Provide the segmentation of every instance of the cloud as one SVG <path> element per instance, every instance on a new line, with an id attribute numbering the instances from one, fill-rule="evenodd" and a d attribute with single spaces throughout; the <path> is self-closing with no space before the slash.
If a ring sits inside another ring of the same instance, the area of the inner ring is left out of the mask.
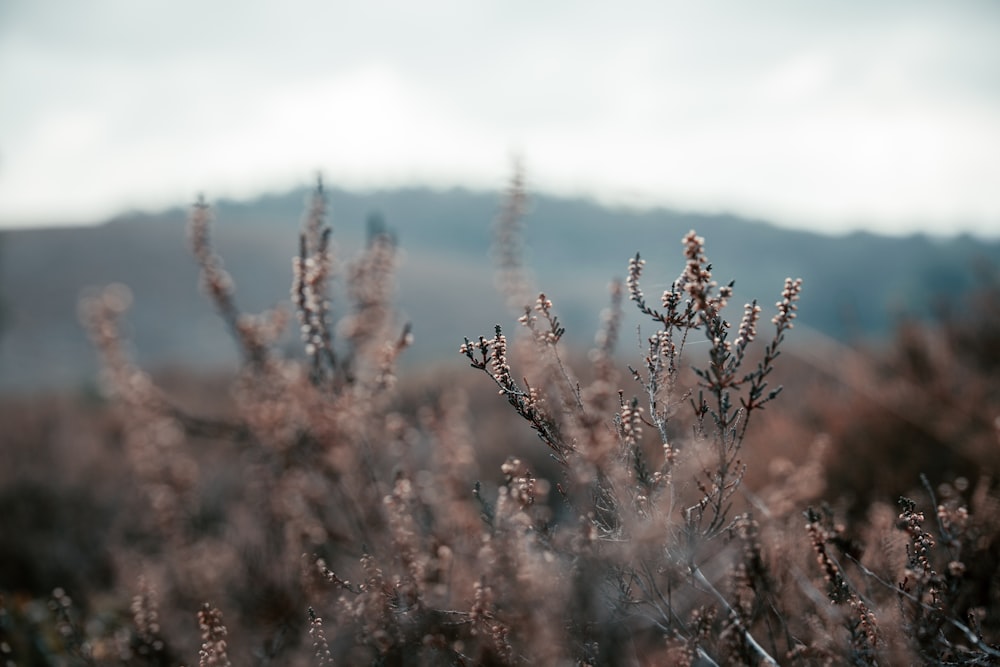
<path id="1" fill-rule="evenodd" d="M 1000 197 L 987 175 L 1000 171 L 1000 62 L 993 56 L 1000 28 L 994 3 L 895 2 L 855 4 L 766 0 L 760 3 L 596 2 L 409 2 L 381 0 L 353 7 L 305 0 L 282 3 L 96 0 L 84 3 L 10 1 L 0 22 L 0 86 L 8 103 L 0 107 L 0 224 L 97 220 L 128 206 L 162 206 L 187 201 L 198 190 L 234 197 L 304 183 L 317 168 L 346 186 L 409 184 L 500 186 L 511 149 L 525 152 L 535 187 L 614 200 L 747 213 L 795 225 L 842 229 L 866 225 L 893 230 L 962 228 L 1000 234 Z"/>

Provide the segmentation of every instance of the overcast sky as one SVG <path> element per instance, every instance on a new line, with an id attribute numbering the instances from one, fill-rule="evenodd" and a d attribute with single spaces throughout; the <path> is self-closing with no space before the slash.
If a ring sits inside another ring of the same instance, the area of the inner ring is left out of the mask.
<path id="1" fill-rule="evenodd" d="M 837 231 L 862 228 L 890 232 L 965 230 L 1000 237 L 1000 2 L 719 0 L 713 2 L 529 0 L 287 0 L 273 2 L 169 0 L 0 0 L 0 226 L 95 222 L 129 208 L 159 208 L 189 203 L 198 191 L 210 197 L 240 197 L 305 185 L 321 170 L 333 185 L 362 188 L 414 184 L 502 188 L 513 152 L 523 154 L 531 186 L 537 191 L 595 197 L 609 202 L 740 213 L 792 226 Z"/>

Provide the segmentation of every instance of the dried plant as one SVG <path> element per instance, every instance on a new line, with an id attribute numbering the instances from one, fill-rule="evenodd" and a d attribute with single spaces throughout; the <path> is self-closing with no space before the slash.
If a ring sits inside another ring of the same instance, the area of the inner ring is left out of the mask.
<path id="1" fill-rule="evenodd" d="M 396 377 L 396 363 L 411 341 L 410 325 L 396 321 L 393 304 L 396 238 L 376 232 L 355 259 L 340 261 L 333 245 L 325 188 L 320 181 L 307 203 L 290 289 L 291 317 L 281 308 L 253 317 L 238 309 L 233 282 L 211 244 L 211 208 L 201 199 L 192 208 L 188 234 L 204 285 L 243 357 L 226 410 L 216 417 L 182 410 L 130 360 L 120 326 L 130 298 L 116 285 L 84 300 L 80 315 L 104 361 L 104 386 L 118 409 L 116 423 L 135 500 L 116 535 L 114 563 L 139 585 L 125 594 L 117 621 L 106 620 L 57 591 L 45 613 L 60 642 L 48 641 L 30 604 L 0 596 L 0 655 L 11 664 L 173 664 L 229 665 L 802 664 L 1000 664 L 998 604 L 976 588 L 984 580 L 1000 592 L 997 576 L 972 576 L 978 562 L 996 565 L 1000 532 L 995 520 L 999 501 L 990 480 L 935 488 L 928 481 L 897 510 L 874 503 L 858 531 L 843 521 L 843 507 L 822 502 L 834 436 L 818 435 L 798 464 L 776 458 L 765 465 L 749 424 L 780 395 L 776 369 L 795 319 L 802 281 L 787 279 L 770 321 L 752 298 L 730 316 L 735 283 L 718 284 L 705 239 L 692 231 L 681 237 L 679 273 L 656 300 L 647 301 L 643 288 L 644 257 L 628 258 L 624 281 L 614 280 L 593 348 L 585 357 L 568 347 L 554 296 L 533 289 L 524 263 L 522 230 L 528 206 L 523 172 L 517 168 L 495 226 L 496 279 L 517 324 L 496 324 L 488 335 L 464 338 L 459 351 L 480 377 L 445 381 L 407 393 Z M 617 361 L 626 297 L 643 319 L 640 359 L 630 367 Z M 515 417 L 500 429 L 476 391 L 485 385 Z M 288 357 L 279 344 L 286 321 L 295 317 L 303 350 Z M 541 442 L 533 449 L 494 450 L 493 439 L 514 442 L 527 433 Z M 771 480 L 747 489 L 748 467 L 766 468 Z"/>

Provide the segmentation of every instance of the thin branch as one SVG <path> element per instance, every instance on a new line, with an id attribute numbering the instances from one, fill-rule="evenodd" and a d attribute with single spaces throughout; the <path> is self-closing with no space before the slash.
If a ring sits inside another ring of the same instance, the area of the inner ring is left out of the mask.
<path id="1" fill-rule="evenodd" d="M 692 565 L 690 570 L 696 581 L 715 597 L 726 610 L 730 616 L 735 626 L 743 635 L 747 642 L 760 657 L 762 661 L 766 664 L 777 667 L 778 663 L 755 639 L 739 618 L 736 612 L 730 605 L 723 595 L 711 584 L 701 571 L 699 567 Z"/>

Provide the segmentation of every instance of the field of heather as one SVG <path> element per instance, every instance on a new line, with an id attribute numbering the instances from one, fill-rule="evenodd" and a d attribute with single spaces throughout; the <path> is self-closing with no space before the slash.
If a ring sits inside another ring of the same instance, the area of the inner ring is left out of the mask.
<path id="1" fill-rule="evenodd" d="M 0 405 L 0 659 L 4 665 L 754 665 L 1000 665 L 1000 284 L 988 282 L 952 303 L 936 322 L 900 319 L 886 343 L 848 346 L 797 334 L 796 310 L 811 299 L 809 285 L 793 276 L 773 285 L 773 298 L 745 304 L 725 265 L 711 265 L 712 243 L 693 231 L 664 245 L 683 269 L 672 283 L 647 286 L 643 274 L 664 252 L 620 257 L 624 278 L 610 284 L 590 348 L 565 341 L 558 294 L 535 283 L 523 255 L 524 186 L 515 176 L 493 230 L 493 269 L 499 295 L 495 329 L 451 332 L 454 363 L 400 368 L 414 336 L 395 302 L 397 240 L 377 228 L 353 257 L 333 253 L 324 191 L 317 187 L 303 220 L 299 252 L 289 277 L 291 309 L 250 314 L 239 310 L 236 286 L 212 243 L 212 210 L 202 202 L 192 207 L 187 236 L 207 298 L 228 330 L 240 359 L 238 371 L 140 368 L 127 335 L 132 292 L 118 283 L 84 297 L 78 311 L 103 369 L 92 388 L 5 397 Z M 300 344 L 287 345 L 288 331 L 300 331 Z"/>

